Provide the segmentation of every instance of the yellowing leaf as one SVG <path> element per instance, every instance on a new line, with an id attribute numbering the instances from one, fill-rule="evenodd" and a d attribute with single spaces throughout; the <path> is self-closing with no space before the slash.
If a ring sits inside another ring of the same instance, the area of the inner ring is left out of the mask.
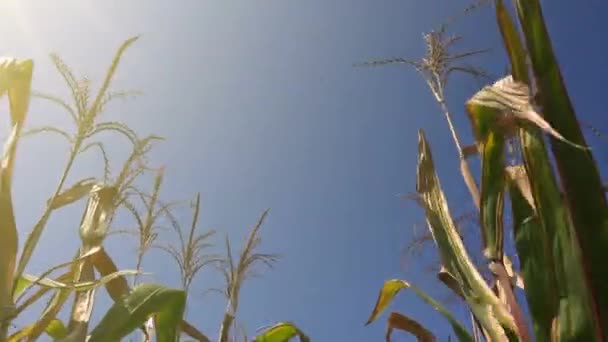
<path id="1" fill-rule="evenodd" d="M 282 322 L 273 326 L 268 329 L 262 334 L 258 336 L 254 339 L 254 342 L 286 342 L 297 336 L 301 342 L 310 342 L 310 339 L 297 327 L 293 324 L 288 322 Z"/>
<path id="2" fill-rule="evenodd" d="M 385 282 L 380 292 L 373 310 L 370 316 L 365 325 L 368 325 L 377 319 L 381 312 L 387 308 L 390 303 L 399 291 L 410 286 L 407 282 L 397 279 L 392 279 Z"/>
<path id="3" fill-rule="evenodd" d="M 94 178 L 87 178 L 78 182 L 51 200 L 49 200 L 49 206 L 53 209 L 57 209 L 70 204 L 79 200 L 88 194 L 89 194 L 96 182 Z"/>
<path id="4" fill-rule="evenodd" d="M 386 281 L 378 296 L 376 303 L 371 315 L 366 324 L 366 326 L 378 318 L 382 311 L 386 309 L 397 293 L 403 289 L 411 289 L 417 296 L 430 305 L 444 317 L 451 325 L 460 342 L 473 342 L 473 339 L 466 329 L 454 317 L 449 311 L 438 302 L 423 291 L 403 280 L 395 279 Z"/>

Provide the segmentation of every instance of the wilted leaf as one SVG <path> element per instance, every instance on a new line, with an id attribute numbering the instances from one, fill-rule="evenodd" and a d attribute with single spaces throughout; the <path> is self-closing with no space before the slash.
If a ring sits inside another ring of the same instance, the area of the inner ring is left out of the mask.
<path id="1" fill-rule="evenodd" d="M 37 284 L 41 286 L 56 289 L 70 289 L 74 291 L 86 291 L 104 285 L 117 278 L 124 276 L 138 274 L 139 272 L 135 270 L 121 270 L 105 276 L 99 279 L 91 281 L 87 281 L 72 283 L 63 283 L 59 281 L 48 278 L 41 278 L 31 275 L 25 274 L 21 277 L 32 284 Z"/>
<path id="2" fill-rule="evenodd" d="M 486 86 L 467 101 L 466 106 L 467 110 L 472 118 L 478 138 L 483 141 L 485 136 L 492 130 L 501 130 L 507 134 L 513 134 L 518 121 L 527 121 L 532 123 L 550 135 L 572 146 L 582 149 L 588 149 L 588 148 L 571 142 L 566 139 L 536 112 L 532 103 L 530 92 L 528 86 L 524 83 L 514 81 L 512 76 L 510 75 L 497 81 L 491 86 Z"/>
<path id="3" fill-rule="evenodd" d="M 46 306 L 40 317 L 38 318 L 37 322 L 32 325 L 31 330 L 27 333 L 27 337 L 26 341 L 31 342 L 36 341 L 39 337 L 46 329 L 48 326 L 55 318 L 71 294 L 72 290 L 68 288 L 64 288 L 62 289 L 56 290 L 53 296 Z M 73 263 L 69 273 L 73 278 L 71 279 L 78 279 L 80 272 L 80 267 L 78 267 L 78 263 Z"/>
<path id="4" fill-rule="evenodd" d="M 463 299 L 465 299 L 461 289 L 460 285 L 454 276 L 450 274 L 444 266 L 441 266 L 440 270 L 437 275 L 438 279 L 443 283 L 456 294 Z"/>
<path id="5" fill-rule="evenodd" d="M 13 292 L 13 297 L 15 298 L 15 302 L 18 302 L 27 290 L 31 287 L 38 284 L 38 282 L 48 277 L 54 271 L 64 267 L 73 265 L 74 263 L 82 261 L 94 254 L 98 252 L 101 248 L 97 247 L 91 249 L 86 253 L 68 262 L 63 263 L 50 268 L 43 273 L 39 276 L 27 275 L 28 274 L 23 275 L 18 279 Z"/>
<path id="6" fill-rule="evenodd" d="M 388 318 L 388 323 L 386 337 L 386 341 L 389 342 L 391 341 L 391 336 L 394 329 L 397 329 L 408 332 L 412 334 L 416 337 L 419 342 L 436 342 L 437 340 L 435 336 L 426 328 L 416 321 L 406 316 L 396 312 L 392 312 Z"/>
<path id="7" fill-rule="evenodd" d="M 379 316 L 388 306 L 400 290 L 410 288 L 415 292 L 417 296 L 430 305 L 447 319 L 461 342 L 473 341 L 473 339 L 468 332 L 454 317 L 449 311 L 438 302 L 426 294 L 421 290 L 415 287 L 403 280 L 395 279 L 386 281 L 379 293 L 375 306 L 366 324 L 367 325 L 376 320 Z"/>
<path id="8" fill-rule="evenodd" d="M 425 210 L 427 222 L 440 255 L 440 261 L 453 276 L 459 280 L 466 300 L 475 316 L 494 340 L 500 340 L 513 333 L 517 330 L 514 319 L 502 302 L 494 294 L 471 260 L 463 242 L 456 228 L 449 209 L 447 201 L 441 187 L 435 168 L 431 150 L 422 130 L 419 130 L 417 181 L 416 186 L 420 201 L 419 202 Z"/>
<path id="9" fill-rule="evenodd" d="M 107 276 L 119 272 L 115 264 L 102 246 L 100 251 L 92 256 L 92 262 L 99 273 L 103 276 Z M 111 298 L 116 302 L 122 300 L 123 296 L 129 293 L 130 289 L 126 278 L 122 277 L 118 277 L 111 280 L 105 284 L 106 289 Z"/>
<path id="10" fill-rule="evenodd" d="M 87 178 L 78 182 L 52 199 L 49 203 L 50 208 L 54 210 L 70 204 L 79 200 L 88 194 L 89 194 L 96 182 L 95 178 Z"/>

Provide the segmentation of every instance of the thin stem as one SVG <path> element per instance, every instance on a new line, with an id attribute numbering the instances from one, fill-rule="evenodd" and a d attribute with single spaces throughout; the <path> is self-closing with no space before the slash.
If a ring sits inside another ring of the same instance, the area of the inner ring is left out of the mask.
<path id="1" fill-rule="evenodd" d="M 445 100 L 442 89 L 443 89 L 442 85 L 438 79 L 433 88 L 429 81 L 429 85 L 446 119 L 455 145 L 457 149 L 458 155 L 460 162 L 460 170 L 465 183 L 471 195 L 476 208 L 479 210 L 480 206 L 480 196 L 478 187 L 472 174 L 467 160 L 465 156 L 453 122 L 452 117 Z"/>
<path id="2" fill-rule="evenodd" d="M 458 152 L 459 159 L 464 159 L 464 155 L 463 150 L 461 146 L 461 144 L 454 126 L 451 114 L 444 99 L 440 97 L 439 104 L 448 124 L 450 132 Z"/>

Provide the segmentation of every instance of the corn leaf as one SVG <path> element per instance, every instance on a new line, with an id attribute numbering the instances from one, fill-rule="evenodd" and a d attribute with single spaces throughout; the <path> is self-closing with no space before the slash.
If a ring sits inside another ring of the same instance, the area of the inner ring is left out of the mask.
<path id="1" fill-rule="evenodd" d="M 184 291 L 165 287 L 157 284 L 145 283 L 138 286 L 120 302 L 115 303 L 104 316 L 101 321 L 91 332 L 89 342 L 117 341 L 142 325 L 150 315 L 157 315 L 156 326 L 157 342 L 176 342 L 179 335 L 178 330 L 184 312 L 186 295 Z"/>
<path id="2" fill-rule="evenodd" d="M 0 265 L 0 338 L 6 337 L 8 324 L 4 323 L 8 321 L 12 315 L 14 310 L 13 302 L 11 293 L 18 246 L 18 237 L 12 202 L 10 166 L 13 162 L 15 146 L 17 141 L 17 134 L 18 128 L 16 125 L 5 147 L 4 154 L 0 168 Z"/>
<path id="3" fill-rule="evenodd" d="M 484 255 L 490 260 L 502 260 L 503 254 L 503 215 L 505 180 L 504 167 L 505 137 L 501 134 L 496 132 L 490 132 L 483 144 L 482 157 L 481 194 L 481 199 L 480 214 L 482 222 L 482 232 L 484 251 Z"/>
<path id="4" fill-rule="evenodd" d="M 303 333 L 298 327 L 291 323 L 287 322 L 281 322 L 269 328 L 263 333 L 258 336 L 254 339 L 254 342 L 285 342 L 289 341 L 295 337 L 299 337 L 300 342 L 310 342 L 310 338 Z"/>
<path id="5" fill-rule="evenodd" d="M 92 260 L 93 264 L 99 273 L 103 276 L 107 276 L 118 272 L 118 268 L 102 246 L 100 251 L 92 256 Z M 116 302 L 121 301 L 123 296 L 127 295 L 130 291 L 128 283 L 125 277 L 118 277 L 111 280 L 105 284 L 105 288 L 112 299 Z"/>
<path id="6" fill-rule="evenodd" d="M 546 121 L 543 118 L 533 107 L 529 88 L 525 83 L 513 81 L 513 76 L 509 75 L 497 81 L 491 86 L 486 86 L 467 101 L 466 107 L 471 117 L 479 116 L 473 121 L 479 126 L 478 131 L 478 138 L 483 139 L 491 130 L 495 131 L 499 128 L 508 132 L 512 132 L 515 125 L 521 122 L 528 122 L 533 124 L 551 136 L 567 144 L 580 149 L 587 149 L 584 147 L 574 143 L 566 139 Z"/>
<path id="7" fill-rule="evenodd" d="M 514 319 L 505 306 L 492 291 L 473 264 L 457 231 L 436 173 L 430 148 L 422 130 L 419 131 L 418 150 L 417 190 L 420 202 L 425 210 L 427 222 L 438 250 L 441 262 L 446 268 L 459 282 L 466 300 L 474 314 L 483 326 L 494 340 L 501 340 L 507 337 L 514 338 L 517 330 Z"/>
<path id="8" fill-rule="evenodd" d="M 90 196 L 84 213 L 81 222 L 79 231 L 82 245 L 80 249 L 81 258 L 92 250 L 96 249 L 99 250 L 107 234 L 109 223 L 114 211 L 117 192 L 115 187 L 102 184 L 92 184 L 83 186 L 89 189 Z M 79 290 L 74 286 L 75 294 L 70 320 L 68 327 L 68 341 L 82 341 L 86 339 L 95 299 L 95 288 L 104 283 L 95 281 L 95 275 L 93 262 L 88 258 L 79 264 L 80 270 L 77 282 L 83 285 Z M 118 272 L 104 277 L 106 282 L 123 275 Z M 78 190 L 77 193 L 82 193 L 84 190 Z M 135 275 L 137 272 L 130 271 Z"/>
<path id="9" fill-rule="evenodd" d="M 558 308 L 558 294 L 556 290 L 556 280 L 551 261 L 552 255 L 550 241 L 532 208 L 524 197 L 517 183 L 510 180 L 509 186 L 516 248 L 520 262 L 521 273 L 527 286 L 525 291 L 532 322 L 532 326 L 535 336 L 535 341 L 542 342 L 552 342 L 551 327 Z"/>
<path id="10" fill-rule="evenodd" d="M 129 275 L 136 275 L 140 273 L 135 270 L 122 270 L 107 275 L 95 280 L 72 283 L 68 283 L 62 282 L 48 278 L 40 278 L 36 276 L 25 274 L 21 277 L 31 284 L 37 284 L 43 287 L 54 289 L 70 289 L 74 291 L 85 291 L 93 289 L 106 284 L 116 279 L 117 278 Z"/>
<path id="11" fill-rule="evenodd" d="M 423 300 L 432 306 L 447 319 L 455 333 L 461 342 L 466 341 L 473 341 L 473 339 L 467 331 L 454 317 L 445 307 L 422 291 L 405 281 L 397 279 L 392 279 L 385 282 L 379 293 L 376 303 L 369 318 L 365 324 L 368 325 L 377 319 L 380 315 L 388 306 L 397 294 L 397 293 L 403 289 L 411 289 Z"/>
<path id="12" fill-rule="evenodd" d="M 33 62 L 29 59 L 23 60 L 9 59 L 0 64 L 0 97 L 8 91 L 12 130 L 4 148 L 0 169 L 0 236 L 3 236 L 0 240 L 0 339 L 6 338 L 9 321 L 14 312 L 14 307 L 12 299 L 12 292 L 17 254 L 18 242 L 18 237 L 12 202 L 11 186 L 13 170 L 18 139 L 23 126 L 29 104 L 33 66 Z"/>
<path id="13" fill-rule="evenodd" d="M 36 302 L 41 298 L 48 292 L 51 290 L 50 288 L 42 287 L 35 292 L 20 303 L 18 303 L 16 310 L 16 314 L 17 316 L 31 305 Z M 57 281 L 66 281 L 70 280 L 71 275 L 69 271 L 57 277 Z M 24 282 L 30 283 L 28 282 L 24 280 Z"/>
<path id="14" fill-rule="evenodd" d="M 436 342 L 437 340 L 435 336 L 427 329 L 419 323 L 413 319 L 401 314 L 396 312 L 392 312 L 388 318 L 388 323 L 386 337 L 386 341 L 390 342 L 393 330 L 397 329 L 408 332 L 415 336 L 419 342 Z"/>
<path id="15" fill-rule="evenodd" d="M 91 250 L 77 258 L 74 259 L 68 262 L 63 263 L 50 268 L 43 273 L 39 276 L 36 276 L 25 274 L 18 278 L 13 293 L 14 298 L 15 302 L 18 302 L 26 292 L 26 291 L 32 287 L 45 279 L 53 272 L 64 267 L 73 265 L 74 263 L 82 261 L 95 253 L 99 252 L 99 248 L 92 248 Z"/>
<path id="16" fill-rule="evenodd" d="M 47 304 L 44 310 L 39 318 L 32 326 L 30 331 L 28 332 L 26 341 L 31 342 L 36 341 L 56 317 L 59 312 L 69 297 L 73 290 L 67 288 L 56 290 L 51 299 Z M 80 275 L 80 262 L 73 262 L 70 268 L 69 275 L 73 281 L 79 279 Z M 77 259 L 76 255 L 73 259 Z"/>
<path id="17" fill-rule="evenodd" d="M 608 338 L 608 276 L 603 265 L 608 256 L 608 207 L 599 172 L 591 152 L 569 149 L 558 141 L 551 141 L 551 145 L 564 189 L 565 199 L 570 209 L 574 227 L 584 261 L 581 265 L 585 273 L 586 280 L 591 284 L 593 300 L 595 304 L 593 310 L 596 316 L 595 325 L 604 340 Z M 548 121 L 569 140 L 583 146 L 587 146 L 561 74 L 560 70 L 543 17 L 541 6 L 538 0 L 516 1 L 518 15 L 529 53 L 530 60 L 539 92 L 539 103 Z"/>
<path id="18" fill-rule="evenodd" d="M 54 210 L 70 204 L 75 202 L 79 200 L 88 194 L 89 194 L 96 182 L 94 178 L 87 178 L 80 181 L 73 185 L 69 188 L 65 190 L 57 196 L 48 202 L 50 208 Z"/>
<path id="19" fill-rule="evenodd" d="M 520 263 L 521 272 L 527 287 L 525 291 L 531 317 L 533 330 L 537 341 L 552 341 L 551 328 L 558 311 L 559 304 L 557 288 L 564 285 L 557 282 L 552 256 L 552 240 L 536 215 L 536 203 L 533 197 L 530 181 L 525 167 L 512 167 L 507 169 L 509 184 L 515 241 Z M 528 67 L 526 61 L 526 51 L 521 41 L 520 36 L 502 0 L 496 0 L 496 18 L 510 62 L 514 80 L 529 84 Z M 547 158 L 542 139 L 535 130 L 519 129 L 519 136 L 522 143 L 528 142 L 525 154 L 530 157 L 534 154 Z"/>
<path id="20" fill-rule="evenodd" d="M 546 306 L 537 310 L 558 310 L 544 313 L 556 319 L 551 329 L 558 329 L 562 338 L 578 340 L 594 340 L 593 325 L 594 317 L 580 265 L 579 249 L 571 232 L 570 218 L 562 200 L 541 133 L 537 128 L 530 125 L 522 125 L 519 130 L 519 138 L 530 190 L 534 200 L 540 232 L 532 237 L 545 239 L 541 241 L 530 241 L 532 246 L 551 246 L 551 258 L 546 258 L 543 265 L 547 278 L 546 282 L 552 282 L 552 287 L 557 293 L 557 299 L 552 293 L 547 293 Z M 499 1 L 497 5 L 497 20 L 511 64 L 514 81 L 528 84 L 530 78 L 527 73 L 526 54 L 518 34 L 503 4 Z M 574 140 L 566 133 L 566 138 L 580 146 L 586 145 Z M 578 153 L 586 153 L 580 149 L 574 149 L 569 146 L 563 146 Z M 563 127 L 556 127 L 557 131 L 564 133 Z M 536 48 L 528 44 L 528 50 Z M 543 112 L 548 115 L 547 108 L 543 108 Z"/>

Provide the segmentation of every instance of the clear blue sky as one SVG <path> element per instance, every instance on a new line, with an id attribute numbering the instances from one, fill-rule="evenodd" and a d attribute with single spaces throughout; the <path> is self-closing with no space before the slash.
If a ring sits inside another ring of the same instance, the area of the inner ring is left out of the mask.
<path id="1" fill-rule="evenodd" d="M 432 265 L 432 252 L 419 259 L 409 257 L 406 269 L 402 263 L 403 250 L 412 238 L 413 225 L 423 223 L 422 209 L 398 196 L 415 190 L 416 132 L 421 127 L 427 132 L 454 215 L 461 214 L 473 208 L 457 171 L 455 152 L 445 123 L 421 77 L 407 67 L 355 68 L 351 65 L 374 58 L 402 56 L 416 58 L 425 53 L 421 35 L 469 3 L 463 0 L 309 1 L 87 1 L 65 0 L 57 1 L 9 1 L 0 6 L 0 55 L 31 57 L 35 60 L 34 88 L 68 97 L 67 91 L 47 55 L 57 51 L 78 75 L 87 74 L 97 85 L 120 42 L 139 33 L 142 37 L 126 54 L 115 78 L 114 89 L 141 89 L 145 94 L 134 101 L 109 106 L 107 117 L 126 121 L 139 132 L 161 134 L 168 139 L 152 152 L 153 163 L 168 165 L 163 200 L 190 199 L 198 192 L 202 194 L 201 229 L 218 229 L 218 252 L 225 232 L 240 243 L 265 207 L 271 211 L 263 230 L 262 250 L 284 255 L 276 269 L 244 284 L 238 317 L 251 337 L 258 327 L 284 320 L 294 321 L 316 341 L 382 341 L 386 316 L 371 326 L 363 327 L 384 280 L 397 277 L 407 279 L 441 298 L 446 294 L 424 267 Z M 578 3 L 544 1 L 545 16 L 574 104 L 581 118 L 608 132 L 602 101 L 608 74 L 605 64 L 605 26 L 602 16 L 608 5 L 599 0 L 589 0 Z M 20 146 L 14 195 L 22 243 L 51 193 L 67 154 L 67 145 L 53 135 L 30 138 Z M 83 203 L 54 214 L 30 271 L 34 273 L 71 257 L 79 244 L 76 233 Z M 451 31 L 465 36 L 461 49 L 492 48 L 492 52 L 478 60 L 493 74 L 501 74 L 507 65 L 490 8 L 458 22 Z M 219 274 L 210 269 L 200 273 L 192 288 L 187 318 L 215 341 L 225 302 L 218 294 L 201 295 L 206 288 L 221 286 Z M 445 341 L 450 331 L 439 315 L 406 292 L 391 306 L 417 318 Z M 463 102 L 480 85 L 458 76 L 449 89 L 449 98 L 462 139 L 471 142 L 469 125 L 463 111 Z M 145 260 L 144 269 L 155 274 L 147 279 L 178 286 L 171 258 L 155 251 Z M 30 108 L 29 126 L 68 123 L 67 116 L 54 107 L 36 100 Z M 134 239 L 112 236 L 107 247 L 123 269 L 134 267 Z M 91 154 L 83 158 L 70 180 L 100 174 L 99 157 Z M 108 137 L 116 169 L 127 143 Z M 598 161 L 606 165 L 608 147 L 590 136 Z M 100 291 L 96 320 L 110 303 L 104 291 Z M 466 309 L 461 305 L 452 307 L 459 317 L 466 319 Z M 2 120 L 3 138 L 7 133 L 6 120 Z M 395 341 L 412 339 L 401 335 Z"/>

